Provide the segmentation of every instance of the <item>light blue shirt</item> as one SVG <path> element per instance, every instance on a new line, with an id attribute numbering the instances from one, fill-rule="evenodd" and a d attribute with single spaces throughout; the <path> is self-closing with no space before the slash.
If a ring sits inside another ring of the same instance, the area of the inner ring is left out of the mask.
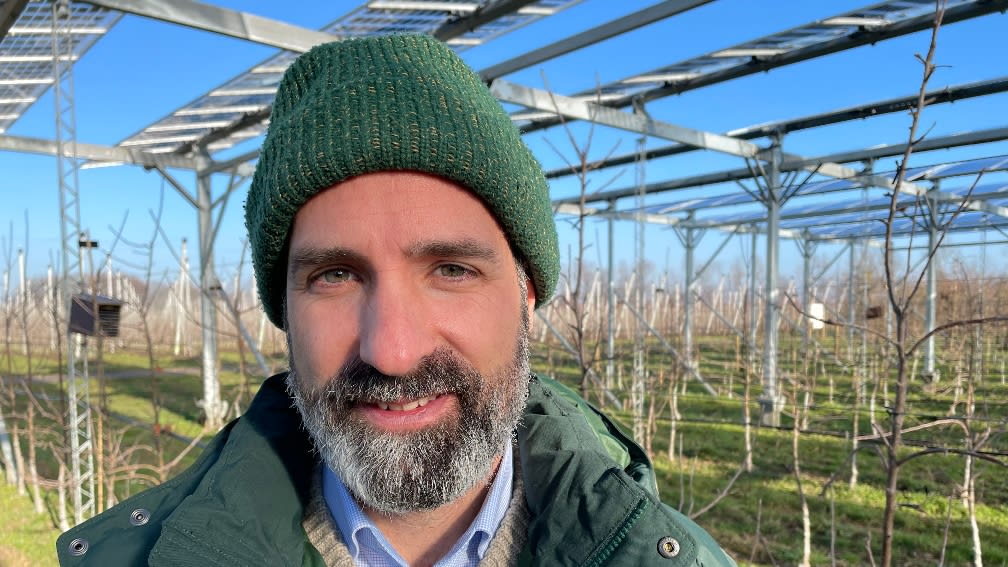
<path id="1" fill-rule="evenodd" d="M 343 542 L 357 565 L 371 567 L 409 567 L 392 547 L 381 532 L 353 499 L 341 479 L 329 467 L 325 467 L 322 480 L 323 494 L 331 514 L 341 533 Z M 507 442 L 504 454 L 489 493 L 476 518 L 451 549 L 434 567 L 475 567 L 484 556 L 491 540 L 507 511 L 512 493 L 513 457 L 511 444 Z"/>

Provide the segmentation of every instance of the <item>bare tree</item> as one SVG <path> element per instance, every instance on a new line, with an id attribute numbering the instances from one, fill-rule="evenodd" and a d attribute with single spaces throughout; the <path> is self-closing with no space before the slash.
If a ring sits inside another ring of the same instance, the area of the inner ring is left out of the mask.
<path id="1" fill-rule="evenodd" d="M 592 378 L 598 379 L 594 367 L 601 357 L 603 319 L 599 314 L 589 312 L 589 291 L 587 283 L 585 254 L 588 248 L 586 240 L 587 199 L 589 195 L 590 176 L 600 161 L 590 161 L 595 123 L 591 121 L 584 143 L 579 143 L 575 134 L 561 113 L 557 111 L 570 147 L 574 154 L 574 160 L 570 159 L 547 138 L 547 143 L 563 161 L 578 181 L 578 210 L 570 221 L 577 235 L 576 245 L 570 256 L 571 263 L 562 279 L 566 289 L 553 300 L 563 307 L 561 316 L 566 330 L 570 335 L 572 351 L 580 373 L 579 386 L 581 396 L 588 400 L 591 390 Z M 601 185 L 596 191 L 604 189 L 618 178 L 619 173 Z M 601 405 L 605 405 L 605 396 L 600 391 L 598 398 Z M 609 157 L 618 145 L 614 145 L 604 157 Z M 548 83 L 544 75 L 543 80 L 548 91 Z"/>
<path id="2" fill-rule="evenodd" d="M 897 218 L 905 213 L 906 205 L 900 190 L 914 145 L 921 140 L 917 134 L 922 112 L 927 104 L 926 91 L 927 85 L 937 67 L 934 61 L 938 35 L 944 15 L 944 0 L 937 0 L 929 47 L 926 56 L 917 56 L 922 65 L 922 73 L 917 102 L 910 112 L 911 118 L 907 148 L 898 166 L 885 225 L 884 259 L 885 287 L 895 326 L 895 333 L 893 337 L 883 336 L 892 349 L 895 367 L 892 374 L 895 390 L 892 404 L 888 409 L 888 428 L 884 431 L 876 425 L 876 436 L 883 442 L 883 463 L 886 471 L 885 502 L 883 513 L 881 567 L 889 567 L 893 561 L 894 520 L 898 508 L 900 471 L 902 466 L 913 459 L 940 451 L 935 449 L 926 449 L 904 454 L 904 434 L 908 432 L 906 421 L 909 406 L 908 397 L 909 386 L 912 375 L 911 362 L 914 356 L 931 336 L 956 327 L 979 324 L 986 321 L 1007 321 L 1007 316 L 980 317 L 972 319 L 958 319 L 929 330 L 919 337 L 911 338 L 910 316 L 913 302 L 919 291 L 927 269 L 935 260 L 935 252 L 940 245 L 945 233 L 941 231 L 937 243 L 930 251 L 919 273 L 913 274 L 909 259 L 904 262 L 906 267 L 900 274 L 895 260 L 894 229 Z M 914 213 L 922 211 L 930 216 L 930 222 L 938 222 L 940 214 L 935 203 L 919 197 L 911 207 Z M 947 215 L 946 225 L 965 209 L 972 192 L 972 188 L 957 207 Z M 968 457 L 980 457 L 973 447 L 959 452 Z M 942 425 L 947 420 L 939 420 L 916 428 Z M 940 448 L 941 452 L 948 452 L 949 448 Z"/>

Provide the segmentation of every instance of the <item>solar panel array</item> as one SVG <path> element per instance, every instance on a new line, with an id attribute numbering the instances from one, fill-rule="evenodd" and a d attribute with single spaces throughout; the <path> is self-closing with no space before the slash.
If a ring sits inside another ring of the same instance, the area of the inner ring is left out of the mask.
<path id="1" fill-rule="evenodd" d="M 602 101 L 625 100 L 671 85 L 683 84 L 734 69 L 751 67 L 754 61 L 767 60 L 811 47 L 824 45 L 839 38 L 851 36 L 865 30 L 880 30 L 904 21 L 933 13 L 935 5 L 934 0 L 900 0 L 879 3 L 811 23 L 696 57 L 640 73 L 588 90 L 570 96 L 583 99 L 598 99 Z M 532 121 L 551 118 L 553 114 L 536 111 L 519 111 L 512 116 L 524 128 L 528 128 Z M 948 0 L 946 10 L 959 5 L 970 4 L 973 0 Z"/>
<path id="2" fill-rule="evenodd" d="M 52 40 L 53 14 L 51 2 L 44 0 L 34 0 L 27 3 L 18 18 L 0 42 L 0 133 L 4 132 L 34 104 L 53 83 L 53 55 Z M 68 14 L 61 19 L 69 26 L 73 46 L 71 58 L 75 61 L 84 55 L 120 18 L 121 14 L 86 4 L 70 3 Z M 0 13 L 6 2 L 0 0 Z"/>
<path id="3" fill-rule="evenodd" d="M 208 151 L 212 153 L 229 148 L 245 140 L 262 135 L 268 124 L 268 120 L 254 119 L 255 114 L 268 112 L 283 72 L 299 54 L 287 51 L 280 52 L 125 139 L 118 145 L 136 148 L 152 153 L 173 153 L 218 129 L 226 128 L 246 119 L 249 124 L 207 144 Z M 480 2 L 417 0 L 406 1 L 372 0 L 322 28 L 326 32 L 342 38 L 392 33 L 432 33 L 440 27 L 479 10 L 491 2 L 487 0 Z M 494 20 L 447 41 L 457 52 L 481 44 L 528 24 L 566 9 L 581 0 L 538 0 L 512 13 Z"/>

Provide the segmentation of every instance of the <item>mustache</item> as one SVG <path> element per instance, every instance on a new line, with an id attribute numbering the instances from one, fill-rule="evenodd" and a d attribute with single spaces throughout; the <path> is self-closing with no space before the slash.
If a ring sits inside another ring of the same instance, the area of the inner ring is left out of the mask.
<path id="1" fill-rule="evenodd" d="M 461 397 L 473 396 L 473 389 L 479 389 L 482 382 L 480 375 L 470 365 L 448 349 L 439 349 L 425 356 L 413 371 L 399 376 L 386 375 L 357 357 L 348 360 L 328 383 L 323 395 L 329 403 L 348 408 L 360 402 L 395 402 L 406 399 L 415 399 L 437 395 L 454 394 Z"/>

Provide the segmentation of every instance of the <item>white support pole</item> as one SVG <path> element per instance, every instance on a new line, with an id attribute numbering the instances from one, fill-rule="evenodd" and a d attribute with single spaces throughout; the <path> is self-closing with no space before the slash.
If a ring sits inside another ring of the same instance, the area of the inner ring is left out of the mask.
<path id="1" fill-rule="evenodd" d="M 217 368 L 217 313 L 215 301 L 218 285 L 213 266 L 213 243 L 211 181 L 209 174 L 197 174 L 197 192 L 200 259 L 200 317 L 202 332 L 201 370 L 204 394 L 202 404 L 208 426 L 212 429 L 221 428 L 224 419 Z"/>

